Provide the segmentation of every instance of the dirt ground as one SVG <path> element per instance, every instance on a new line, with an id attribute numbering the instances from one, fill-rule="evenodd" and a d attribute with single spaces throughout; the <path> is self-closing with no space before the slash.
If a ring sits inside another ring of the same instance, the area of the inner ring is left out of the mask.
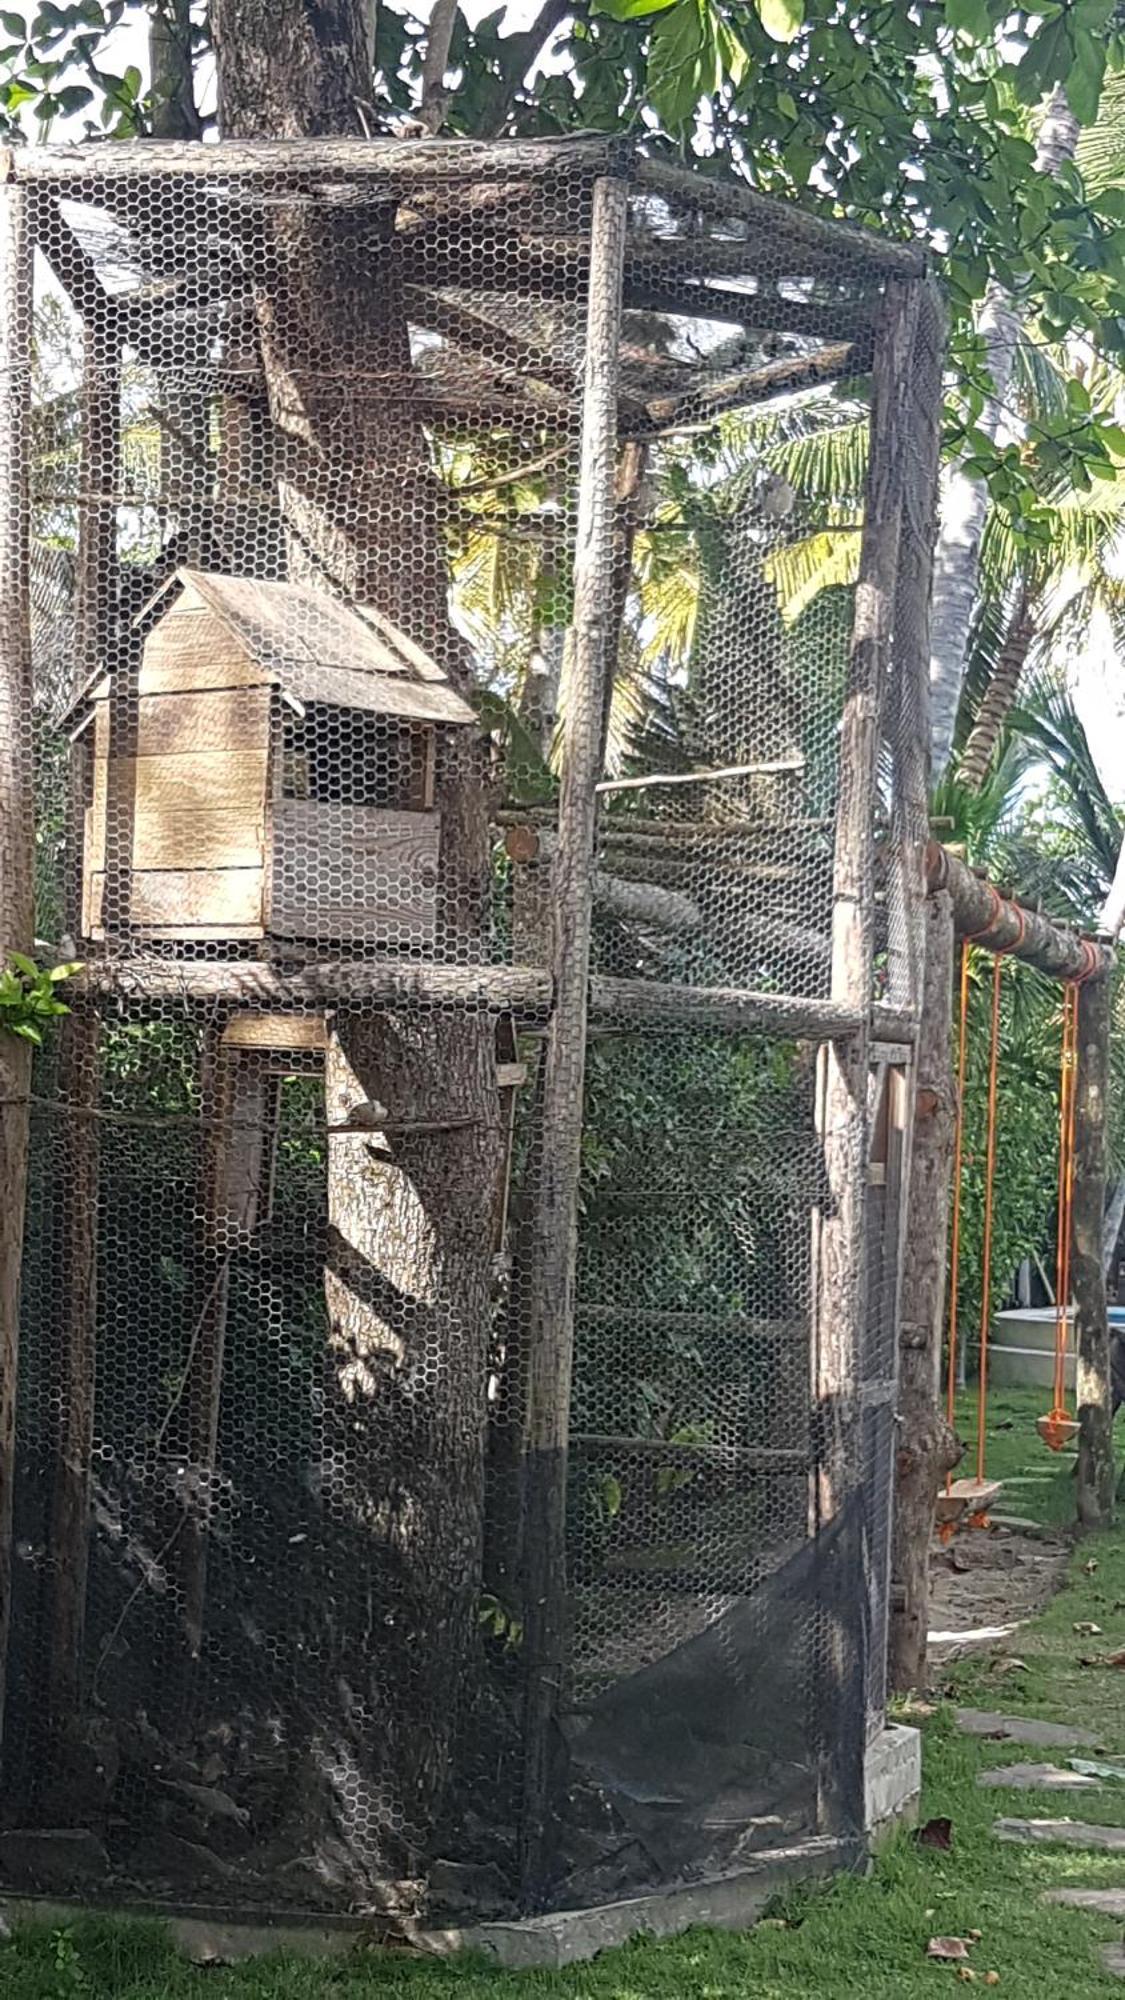
<path id="1" fill-rule="evenodd" d="M 1049 1529 L 1022 1529 L 999 1524 L 962 1530 L 945 1546 L 936 1540 L 931 1555 L 930 1665 L 942 1665 L 971 1652 L 1010 1639 L 1018 1653 L 1018 1628 L 1038 1611 L 1061 1585 L 1071 1544 Z"/>

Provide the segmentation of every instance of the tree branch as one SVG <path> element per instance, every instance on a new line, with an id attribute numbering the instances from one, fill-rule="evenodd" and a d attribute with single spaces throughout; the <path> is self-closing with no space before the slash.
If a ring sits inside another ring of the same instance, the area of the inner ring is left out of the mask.
<path id="1" fill-rule="evenodd" d="M 435 0 L 429 24 L 423 70 L 419 119 L 431 136 L 436 136 L 445 121 L 447 102 L 444 84 L 458 11 L 458 0 Z"/>

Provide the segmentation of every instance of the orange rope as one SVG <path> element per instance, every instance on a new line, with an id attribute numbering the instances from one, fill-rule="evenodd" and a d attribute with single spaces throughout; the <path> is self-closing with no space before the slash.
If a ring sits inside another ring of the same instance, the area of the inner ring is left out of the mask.
<path id="1" fill-rule="evenodd" d="M 1041 1434 L 1051 1449 L 1060 1450 L 1074 1429 L 1067 1408 L 1066 1381 L 1066 1361 L 1069 1338 L 1069 1323 L 1078 1047 L 1078 982 L 1068 982 L 1064 988 L 1061 1056 L 1056 1263 L 1056 1311 L 1053 1398 L 1053 1408 L 1039 1426 Z"/>
<path id="2" fill-rule="evenodd" d="M 955 1420 L 956 1382 L 958 1351 L 958 1301 L 964 1117 L 967 1045 L 967 1027 L 971 947 L 967 939 L 962 942 L 960 968 L 959 1031 L 953 1181 L 948 1348 L 947 1414 L 951 1429 Z M 951 1492 L 953 1475 L 950 1471 L 946 1476 L 946 1490 Z"/>
<path id="3" fill-rule="evenodd" d="M 987 1408 L 988 1344 L 990 1309 L 993 1197 L 995 1165 L 1001 977 L 1004 960 L 998 953 L 993 960 L 993 969 L 987 1131 L 981 1285 L 981 1314 L 977 1438 L 977 1481 L 983 1482 L 985 1475 L 985 1429 Z"/>

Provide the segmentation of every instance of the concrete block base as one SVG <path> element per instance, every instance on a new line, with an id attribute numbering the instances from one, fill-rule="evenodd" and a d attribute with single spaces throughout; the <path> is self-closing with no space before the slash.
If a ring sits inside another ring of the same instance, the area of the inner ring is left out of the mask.
<path id="1" fill-rule="evenodd" d="M 868 1745 L 865 1763 L 865 1826 L 869 1842 L 874 1843 L 898 1824 L 912 1824 L 917 1820 L 922 1781 L 922 1753 L 920 1732 L 907 1726 L 888 1723 L 880 1734 Z"/>
<path id="2" fill-rule="evenodd" d="M 586 1959 L 637 1936 L 668 1937 L 695 1926 L 748 1929 L 774 1898 L 798 1885 L 862 1865 L 866 1853 L 860 1842 L 829 1838 L 812 1838 L 758 1855 L 730 1874 L 598 1906 L 556 1912 L 522 1920 L 488 1922 L 441 1931 L 423 1930 L 409 1940 L 420 1952 L 447 1957 L 468 1950 L 486 1953 L 498 1966 L 510 1969 L 557 1968 Z M 237 1921 L 224 1912 L 185 1914 L 148 1907 L 144 1914 L 162 1915 L 179 1950 L 198 1964 L 234 1963 L 262 1955 L 282 1953 L 304 1957 L 329 1957 L 379 1943 L 378 1929 L 361 1920 Z M 93 1913 L 91 1904 L 0 1893 L 0 1916 L 10 1926 L 32 1923 L 61 1926 Z"/>

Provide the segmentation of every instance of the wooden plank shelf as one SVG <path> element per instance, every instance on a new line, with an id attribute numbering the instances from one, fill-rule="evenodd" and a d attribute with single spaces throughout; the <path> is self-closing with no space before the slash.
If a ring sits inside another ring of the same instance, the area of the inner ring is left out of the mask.
<path id="1" fill-rule="evenodd" d="M 970 1518 L 985 1515 L 995 1504 L 1002 1491 L 1001 1481 L 967 1478 L 953 1481 L 948 1490 L 942 1489 L 937 1497 L 936 1518 L 939 1525 L 960 1522 L 967 1514 Z"/>

